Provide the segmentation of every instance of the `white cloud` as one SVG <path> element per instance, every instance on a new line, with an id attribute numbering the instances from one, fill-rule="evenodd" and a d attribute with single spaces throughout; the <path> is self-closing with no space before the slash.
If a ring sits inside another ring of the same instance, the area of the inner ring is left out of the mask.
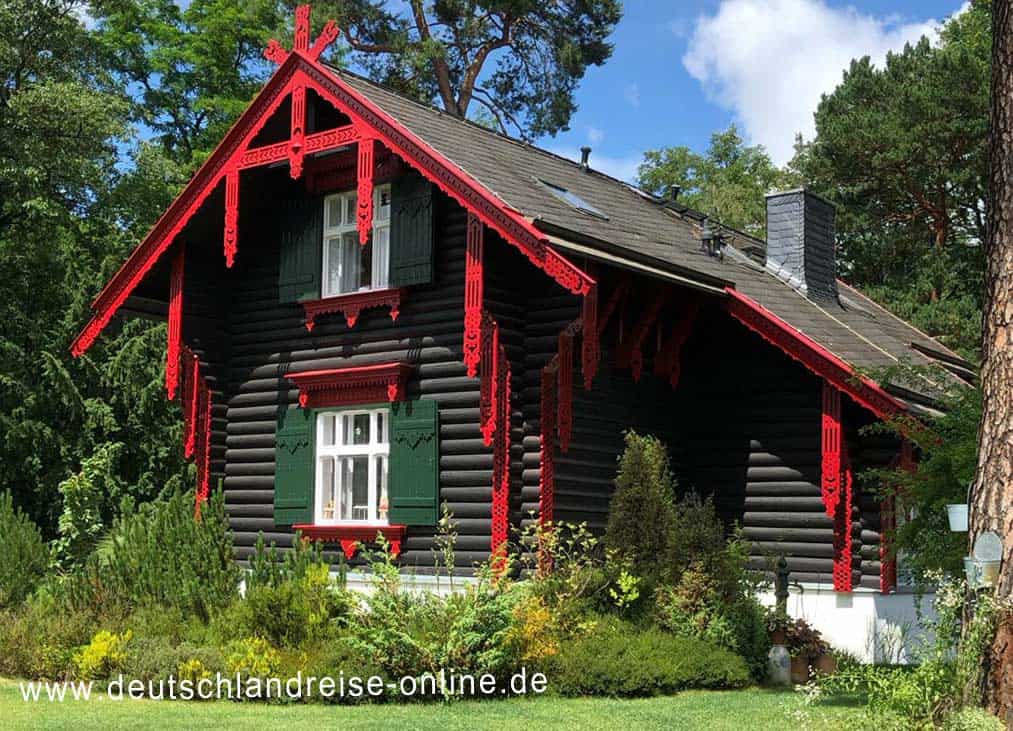
<path id="1" fill-rule="evenodd" d="M 638 167 L 642 161 L 642 156 L 638 153 L 623 157 L 603 155 L 592 151 L 589 162 L 591 168 L 605 174 L 624 181 L 632 183 L 636 180 Z M 579 162 L 582 154 L 577 148 L 569 146 L 551 146 L 546 149 L 554 154 Z"/>
<path id="2" fill-rule="evenodd" d="M 631 83 L 624 88 L 623 95 L 628 104 L 636 108 L 640 106 L 640 91 L 637 83 Z"/>
<path id="3" fill-rule="evenodd" d="M 687 71 L 701 83 L 709 99 L 733 112 L 750 142 L 765 144 L 774 161 L 782 164 L 792 157 L 795 134 L 800 132 L 809 139 L 814 133 L 813 115 L 822 93 L 833 91 L 852 59 L 868 55 L 877 63 L 882 63 L 888 50 L 900 50 L 906 42 L 916 42 L 922 35 L 937 36 L 937 21 L 902 23 L 895 17 L 878 17 L 862 14 L 852 7 L 831 7 L 823 0 L 723 0 L 715 14 L 698 17 L 682 61 Z"/>
<path id="4" fill-rule="evenodd" d="M 599 128 L 590 125 L 587 130 L 587 138 L 589 143 L 593 145 L 601 143 L 605 136 L 604 131 Z"/>

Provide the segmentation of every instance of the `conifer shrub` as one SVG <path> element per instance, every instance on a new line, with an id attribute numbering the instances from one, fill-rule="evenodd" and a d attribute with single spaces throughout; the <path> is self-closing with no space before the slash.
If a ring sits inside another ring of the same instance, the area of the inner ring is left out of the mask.
<path id="1" fill-rule="evenodd" d="M 565 696 L 595 696 L 640 697 L 669 694 L 686 689 L 724 689 L 742 687 L 750 683 L 750 673 L 741 657 L 708 641 L 671 635 L 656 628 L 640 628 L 628 622 L 611 618 L 602 618 L 587 635 L 562 645 L 559 652 L 547 664 L 547 675 L 554 690 Z"/>
<path id="2" fill-rule="evenodd" d="M 611 500 L 605 542 L 606 549 L 621 561 L 629 562 L 635 574 L 655 581 L 663 564 L 659 559 L 667 556 L 675 517 L 673 509 L 675 486 L 665 445 L 654 436 L 638 434 L 630 429 L 625 434 L 625 449 L 619 460 L 619 467 Z"/>
<path id="3" fill-rule="evenodd" d="M 1 493 L 0 498 L 0 608 L 20 603 L 34 590 L 45 574 L 49 561 L 49 551 L 36 525 L 13 504 L 11 493 Z"/>
<path id="4" fill-rule="evenodd" d="M 200 519 L 194 517 L 193 491 L 175 494 L 166 500 L 144 505 L 136 512 L 117 521 L 106 540 L 90 557 L 82 575 L 73 587 L 72 600 L 79 605 L 133 607 L 153 605 L 178 608 L 186 615 L 195 615 L 206 621 L 216 610 L 224 607 L 236 598 L 241 573 L 234 560 L 232 536 L 224 510 L 224 499 L 220 491 L 214 492 L 202 508 Z"/>

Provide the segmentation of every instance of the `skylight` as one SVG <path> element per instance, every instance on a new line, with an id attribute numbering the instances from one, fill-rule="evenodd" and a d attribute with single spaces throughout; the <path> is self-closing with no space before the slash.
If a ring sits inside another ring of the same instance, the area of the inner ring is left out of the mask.
<path id="1" fill-rule="evenodd" d="M 582 212 L 608 221 L 609 217 L 602 211 L 586 201 L 575 193 L 562 187 L 541 179 L 538 179 L 555 197 L 577 210 Z"/>

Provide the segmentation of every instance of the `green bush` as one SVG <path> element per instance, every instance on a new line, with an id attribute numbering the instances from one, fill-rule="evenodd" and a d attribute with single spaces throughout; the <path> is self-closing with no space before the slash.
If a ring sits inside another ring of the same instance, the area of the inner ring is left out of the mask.
<path id="1" fill-rule="evenodd" d="M 207 619 L 214 611 L 227 605 L 236 597 L 240 574 L 234 560 L 232 539 L 224 509 L 224 500 L 220 492 L 214 492 L 204 507 L 199 521 L 194 518 L 192 492 L 177 494 L 166 500 L 144 505 L 139 511 L 118 521 L 100 550 L 92 554 L 74 593 L 75 603 L 93 606 L 116 604 L 128 607 L 151 605 L 180 608 L 184 613 Z"/>
<path id="2" fill-rule="evenodd" d="M 750 682 L 749 671 L 743 659 L 721 647 L 702 640 L 671 635 L 654 628 L 642 630 L 627 622 L 602 619 L 590 634 L 562 646 L 559 653 L 547 662 L 547 674 L 551 687 L 562 695 L 573 696 L 593 695 L 631 697 L 667 694 L 690 688 L 718 689 L 742 687 Z"/>
<path id="3" fill-rule="evenodd" d="M 90 643 L 81 648 L 74 656 L 74 661 L 77 671 L 77 677 L 87 679 L 105 679 L 117 672 L 121 671 L 127 659 L 127 646 L 131 643 L 132 633 L 129 629 L 122 634 L 113 633 L 106 630 L 100 630 L 92 639 Z"/>
<path id="4" fill-rule="evenodd" d="M 625 433 L 625 449 L 619 460 L 619 468 L 609 508 L 609 516 L 605 538 L 605 545 L 608 551 L 620 560 L 630 564 L 633 573 L 652 582 L 659 578 L 666 564 L 658 558 L 668 556 L 675 516 L 673 508 L 675 486 L 665 445 L 654 436 L 642 436 L 631 430 Z"/>
<path id="5" fill-rule="evenodd" d="M 942 731 L 1003 731 L 1004 727 L 1000 719 L 984 710 L 979 708 L 965 708 L 946 717 L 942 725 Z"/>
<path id="6" fill-rule="evenodd" d="M 11 493 L 0 493 L 0 607 L 11 606 L 21 602 L 35 589 L 45 572 L 49 562 L 49 551 L 38 529 L 32 521 L 14 505 Z"/>
<path id="7" fill-rule="evenodd" d="M 225 673 L 227 669 L 225 659 L 217 648 L 200 646 L 184 643 L 175 646 L 163 637 L 143 637 L 133 639 L 127 647 L 126 657 L 121 666 L 124 677 L 131 680 L 136 679 L 149 683 L 167 682 L 170 676 L 180 679 L 187 678 L 194 680 L 212 676 L 217 672 Z"/>
<path id="8" fill-rule="evenodd" d="M 79 647 L 88 643 L 99 627 L 94 614 L 88 610 L 76 611 L 46 592 L 41 591 L 18 608 L 0 612 L 0 676 L 40 679 L 60 679 L 74 675 L 73 657 Z"/>

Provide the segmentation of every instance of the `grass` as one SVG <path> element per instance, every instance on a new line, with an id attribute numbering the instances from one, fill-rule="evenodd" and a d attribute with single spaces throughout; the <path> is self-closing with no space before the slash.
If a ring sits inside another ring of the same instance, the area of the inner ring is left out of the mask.
<path id="1" fill-rule="evenodd" d="M 233 702 L 118 701 L 104 700 L 51 702 L 24 702 L 18 681 L 0 679 L 0 720 L 4 728 L 38 728 L 65 729 L 112 728 L 120 729 L 177 728 L 183 729 L 243 727 L 249 729 L 277 729 L 284 725 L 313 723 L 346 729 L 404 728 L 473 731 L 484 729 L 586 728 L 609 729 L 653 728 L 719 731 L 744 729 L 797 731 L 801 728 L 846 728 L 848 707 L 828 707 L 813 711 L 804 723 L 788 714 L 799 702 L 790 692 L 753 689 L 734 691 L 688 691 L 675 696 L 636 700 L 570 699 L 549 696 L 487 701 L 465 701 L 442 704 L 394 704 L 351 707 L 313 704 L 284 706 Z"/>

